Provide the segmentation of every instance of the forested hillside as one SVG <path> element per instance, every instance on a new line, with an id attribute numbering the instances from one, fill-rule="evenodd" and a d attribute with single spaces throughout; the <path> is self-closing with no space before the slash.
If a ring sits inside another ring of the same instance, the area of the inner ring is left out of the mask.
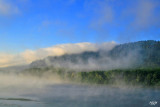
<path id="1" fill-rule="evenodd" d="M 159 67 L 160 65 L 160 41 L 156 41 L 151 40 L 147 41 L 142 41 L 131 43 L 129 43 L 118 45 L 113 49 L 110 51 L 110 55 L 115 59 L 120 57 L 124 57 L 129 54 L 131 54 L 135 52 L 137 53 L 137 57 L 134 57 L 137 59 L 137 63 L 139 67 Z"/>
<path id="2" fill-rule="evenodd" d="M 31 69 L 32 68 L 37 67 L 44 67 L 51 66 L 58 67 L 75 68 L 73 67 L 82 68 L 93 67 L 93 69 L 104 69 L 102 70 L 109 69 L 129 68 L 138 68 L 155 67 L 159 67 L 160 65 L 160 42 L 158 41 L 154 41 L 151 40 L 147 41 L 142 41 L 130 43 L 120 44 L 116 46 L 110 51 L 100 50 L 96 52 L 86 52 L 79 54 L 67 54 L 62 56 L 58 56 L 56 57 L 50 56 L 42 60 L 35 61 L 30 64 Z"/>
<path id="3" fill-rule="evenodd" d="M 62 79 L 66 81 L 67 80 L 73 82 L 95 84 L 119 85 L 120 84 L 136 85 L 149 86 L 160 86 L 160 42 L 158 41 L 153 41 L 149 40 L 151 41 L 142 41 L 131 43 L 121 44 L 116 46 L 110 51 L 100 50 L 96 52 L 86 52 L 79 54 L 75 54 L 59 56 L 56 57 L 50 56 L 42 60 L 36 61 L 30 64 L 30 69 L 28 69 L 22 72 L 22 73 L 27 74 L 29 74 L 41 77 L 42 76 L 46 73 L 49 73 L 54 74 L 58 76 Z"/>

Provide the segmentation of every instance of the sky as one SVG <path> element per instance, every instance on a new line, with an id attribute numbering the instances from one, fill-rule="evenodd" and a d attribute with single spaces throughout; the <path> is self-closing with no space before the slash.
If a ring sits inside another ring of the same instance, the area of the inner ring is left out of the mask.
<path id="1" fill-rule="evenodd" d="M 0 0 L 0 58 L 2 58 L 6 61 L 5 57 L 12 59 L 14 53 L 14 57 L 20 54 L 27 52 L 31 53 L 34 51 L 40 50 L 46 48 L 62 45 L 73 44 L 73 46 L 78 43 L 83 44 L 98 44 L 107 42 L 112 43 L 121 43 L 138 41 L 143 40 L 160 40 L 160 0 Z M 0 67 L 2 62 L 4 62 L 0 60 Z"/>

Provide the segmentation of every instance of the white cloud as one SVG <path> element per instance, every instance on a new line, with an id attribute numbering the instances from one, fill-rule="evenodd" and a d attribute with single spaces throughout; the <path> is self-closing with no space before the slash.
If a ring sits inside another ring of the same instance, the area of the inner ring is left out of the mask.
<path id="1" fill-rule="evenodd" d="M 60 56 L 66 54 L 70 54 L 81 53 L 85 51 L 96 51 L 100 49 L 110 50 L 117 44 L 114 42 L 109 42 L 100 44 L 96 44 L 87 42 L 83 43 L 67 44 L 63 44 L 52 46 L 52 47 L 37 49 L 39 50 L 25 50 L 25 51 L 21 53 L 16 55 L 10 54 L 2 54 L 1 52 L 0 57 L 1 61 L 0 62 L 0 67 L 4 67 L 18 65 L 28 64 L 32 62 L 33 61 L 37 60 L 42 59 L 48 56 Z"/>
<path id="2" fill-rule="evenodd" d="M 151 27 L 154 26 L 154 27 L 158 25 L 156 24 L 159 24 L 160 20 L 158 18 L 160 14 L 157 14 L 156 11 L 157 7 L 159 7 L 159 2 L 148 0 L 142 0 L 138 1 L 132 8 L 134 9 L 127 9 L 129 10 L 131 14 L 133 14 L 135 18 L 133 22 L 132 23 L 132 27 L 140 30 L 142 29 L 146 29 Z M 133 10 L 133 13 L 130 11 Z"/>
<path id="3" fill-rule="evenodd" d="M 0 64 L 1 66 L 5 66 L 5 64 L 11 61 L 14 57 L 14 55 L 2 53 L 0 53 Z"/>

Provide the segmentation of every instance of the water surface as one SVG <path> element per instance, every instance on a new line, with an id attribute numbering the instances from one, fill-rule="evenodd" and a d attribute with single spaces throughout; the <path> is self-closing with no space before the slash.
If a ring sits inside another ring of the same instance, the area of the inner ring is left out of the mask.
<path id="1" fill-rule="evenodd" d="M 148 104 L 152 101 L 156 101 L 158 103 L 153 107 L 160 107 L 160 90 L 156 89 L 142 88 L 127 88 L 125 87 L 117 88 L 106 86 L 91 86 L 83 85 L 63 84 L 56 84 L 52 85 L 49 85 L 44 87 L 16 88 L 17 87 L 1 89 L 0 95 L 0 107 L 150 107 L 154 105 Z"/>

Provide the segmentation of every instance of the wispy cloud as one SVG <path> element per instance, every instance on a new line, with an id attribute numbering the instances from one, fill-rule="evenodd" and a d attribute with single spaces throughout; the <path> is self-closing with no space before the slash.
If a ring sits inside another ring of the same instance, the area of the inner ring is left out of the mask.
<path id="1" fill-rule="evenodd" d="M 158 11 L 160 6 L 160 2 L 155 0 L 137 0 L 133 2 L 133 4 L 127 7 L 126 10 L 122 11 L 126 14 L 122 14 L 123 20 L 131 19 L 130 24 L 129 22 L 126 26 L 126 29 L 122 32 L 121 33 L 119 37 L 120 38 L 123 38 L 123 40 L 121 39 L 119 39 L 123 41 L 125 40 L 127 41 L 134 40 L 134 39 L 143 37 L 143 34 L 145 34 L 145 37 L 148 38 L 152 39 L 152 37 L 156 37 L 159 35 L 154 35 L 152 32 L 152 35 L 148 35 L 149 32 L 153 29 L 159 29 L 160 25 L 160 13 Z"/>
<path id="2" fill-rule="evenodd" d="M 6 0 L 0 0 L 0 15 L 7 15 L 18 14 L 20 11 L 18 7 L 14 4 Z"/>
<path id="3" fill-rule="evenodd" d="M 153 1 L 149 0 L 139 0 L 141 1 L 136 1 L 132 6 L 127 9 L 128 16 L 132 16 L 133 17 L 133 21 L 131 23 L 131 27 L 132 27 L 139 30 L 144 30 L 154 26 L 155 28 L 158 25 L 160 25 L 160 21 L 159 17 L 160 19 L 160 14 L 157 12 L 156 12 L 160 5 L 160 2 L 152 0 Z"/>
<path id="4" fill-rule="evenodd" d="M 111 5 L 110 6 L 108 2 L 109 2 L 108 0 L 100 1 L 94 0 L 92 1 L 86 1 L 84 5 L 85 9 L 86 7 L 88 11 L 92 13 L 93 11 L 93 15 L 96 17 L 93 17 L 91 21 L 91 25 L 90 26 L 94 28 L 99 28 L 100 26 L 100 28 L 107 24 L 112 22 L 114 19 L 114 13 L 113 8 Z"/>
<path id="5" fill-rule="evenodd" d="M 56 45 L 51 47 L 38 49 L 39 50 L 25 50 L 24 52 L 17 54 L 7 54 L 1 53 L 0 56 L 1 61 L 0 62 L 0 67 L 4 67 L 18 65 L 28 64 L 32 62 L 33 61 L 37 60 L 42 59 L 48 56 L 60 56 L 66 54 L 70 54 L 81 53 L 85 51 L 96 51 L 100 49 L 102 49 L 109 50 L 113 48 L 116 44 L 115 42 L 108 42 L 100 44 L 97 44 L 86 42 L 82 43 L 68 44 L 64 44 Z"/>
<path id="6" fill-rule="evenodd" d="M 88 14 L 84 14 L 91 20 L 88 26 L 89 26 L 89 28 L 96 30 L 100 37 L 105 37 L 107 38 L 113 35 L 109 35 L 111 34 L 109 33 L 114 31 L 118 33 L 117 37 L 119 38 L 123 38 L 123 40 L 127 39 L 127 41 L 129 41 L 128 38 L 131 38 L 132 40 L 136 37 L 132 37 L 136 35 L 140 36 L 140 33 L 145 31 L 147 34 L 153 27 L 155 28 L 159 28 L 160 26 L 160 14 L 158 11 L 160 7 L 160 1 L 154 0 L 136 0 L 132 1 L 128 0 L 123 0 L 125 1 L 121 2 L 117 0 L 95 0 L 89 1 L 91 0 L 86 0 L 85 4 L 84 2 L 84 7 L 87 12 L 86 13 Z M 112 31 L 109 30 L 113 29 L 112 30 Z M 119 29 L 119 33 L 118 31 Z"/>

